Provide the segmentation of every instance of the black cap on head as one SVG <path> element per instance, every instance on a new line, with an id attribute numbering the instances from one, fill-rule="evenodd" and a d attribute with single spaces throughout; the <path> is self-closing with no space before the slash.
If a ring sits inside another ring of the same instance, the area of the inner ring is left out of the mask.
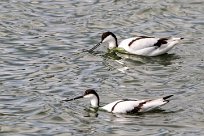
<path id="1" fill-rule="evenodd" d="M 110 35 L 113 35 L 113 33 L 108 31 L 109 32 L 105 32 L 103 33 L 101 38 L 103 38 L 100 40 L 104 41 L 103 40 Z"/>
<path id="2" fill-rule="evenodd" d="M 90 94 L 97 94 L 95 90 L 93 89 L 87 89 L 84 94 L 84 96 Z"/>
<path id="3" fill-rule="evenodd" d="M 116 42 L 116 46 L 118 46 L 117 38 L 116 37 L 113 33 L 108 31 L 108 32 L 103 33 L 101 39 L 101 41 L 99 43 L 89 50 L 87 51 L 91 53 L 94 51 L 92 50 L 94 50 L 99 46 L 100 46 L 104 39 L 111 35 L 111 36 L 115 38 Z"/>
<path id="4" fill-rule="evenodd" d="M 94 94 L 98 99 L 98 105 L 100 100 L 98 95 L 94 89 L 87 89 L 84 94 L 85 97 L 85 95 Z"/>
<path id="5" fill-rule="evenodd" d="M 105 32 L 103 33 L 101 39 L 102 37 L 101 41 L 102 41 L 107 37 L 110 35 L 117 39 L 115 35 L 111 32 L 107 31 L 109 32 Z"/>

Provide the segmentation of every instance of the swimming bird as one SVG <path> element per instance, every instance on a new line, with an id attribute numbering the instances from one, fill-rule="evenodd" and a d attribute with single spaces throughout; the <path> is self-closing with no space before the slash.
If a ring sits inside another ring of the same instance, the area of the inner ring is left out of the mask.
<path id="1" fill-rule="evenodd" d="M 100 101 L 99 96 L 96 92 L 96 91 L 92 89 L 87 89 L 84 94 L 81 96 L 76 97 L 71 99 L 66 99 L 62 101 L 70 101 L 82 98 L 89 98 L 91 103 L 91 107 L 94 108 L 98 108 L 101 110 L 102 110 L 113 113 L 117 113 L 132 114 L 137 113 L 150 111 L 156 109 L 165 104 L 169 102 L 168 98 L 172 97 L 173 95 L 166 96 L 162 98 L 154 99 L 137 100 L 135 99 L 123 99 L 115 101 L 104 106 L 100 107 L 99 104 Z"/>
<path id="2" fill-rule="evenodd" d="M 116 48 L 116 47 L 124 49 L 127 53 L 132 54 L 144 56 L 156 56 L 161 55 L 167 52 L 173 48 L 181 39 L 185 39 L 183 38 L 160 38 L 144 36 L 138 36 L 130 38 L 123 40 L 119 45 L 118 42 L 117 37 L 111 32 L 106 32 L 102 34 L 101 41 L 95 46 L 91 49 L 90 48 L 89 52 L 93 52 L 93 50 L 94 50 L 103 43 L 108 43 L 109 45 L 109 47 L 107 48 L 111 49 Z"/>

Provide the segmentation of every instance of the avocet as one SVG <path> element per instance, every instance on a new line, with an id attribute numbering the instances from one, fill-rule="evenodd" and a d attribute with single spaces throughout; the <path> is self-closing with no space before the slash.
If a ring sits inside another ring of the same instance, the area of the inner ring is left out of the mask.
<path id="1" fill-rule="evenodd" d="M 115 47 L 121 48 L 127 52 L 127 53 L 132 54 L 146 56 L 156 56 L 161 55 L 168 52 L 170 50 L 183 38 L 172 38 L 174 37 L 166 38 L 160 38 L 144 36 L 138 36 L 130 38 L 123 40 L 119 45 L 118 42 L 117 37 L 111 32 L 106 32 L 102 34 L 101 41 L 95 46 L 91 49 L 90 48 L 89 52 L 93 52 L 93 50 L 94 50 L 103 43 L 107 43 L 109 44 L 108 48 L 110 49 L 117 48 Z"/>
<path id="2" fill-rule="evenodd" d="M 170 101 L 168 99 L 174 95 L 169 95 L 162 98 L 154 99 L 141 100 L 131 99 L 123 99 L 115 101 L 104 106 L 100 107 L 99 104 L 100 101 L 99 96 L 96 92 L 96 91 L 92 89 L 89 89 L 85 91 L 85 93 L 81 96 L 80 96 L 70 99 L 62 100 L 65 101 L 70 101 L 82 98 L 89 98 L 91 103 L 91 107 L 94 108 L 98 108 L 102 110 L 104 110 L 108 112 L 115 113 L 121 113 L 130 114 L 143 112 L 147 112 L 158 108 L 164 105 Z"/>

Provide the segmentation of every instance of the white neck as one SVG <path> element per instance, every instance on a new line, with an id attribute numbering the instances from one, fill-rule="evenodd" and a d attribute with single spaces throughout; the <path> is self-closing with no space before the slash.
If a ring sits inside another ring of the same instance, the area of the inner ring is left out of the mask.
<path id="1" fill-rule="evenodd" d="M 90 102 L 91 100 L 91 106 L 95 108 L 98 107 L 99 107 L 98 99 L 95 95 L 91 98 Z"/>
<path id="2" fill-rule="evenodd" d="M 112 49 L 116 47 L 117 46 L 116 43 L 115 39 L 111 41 L 109 41 L 109 49 Z"/>
<path id="3" fill-rule="evenodd" d="M 97 96 L 93 94 L 88 94 L 90 95 L 85 95 L 84 98 L 86 98 L 90 99 L 91 105 L 91 106 L 95 108 L 99 107 L 99 101 Z"/>
<path id="4" fill-rule="evenodd" d="M 104 44 L 105 42 L 109 44 L 109 49 L 113 49 L 113 48 L 117 47 L 117 40 L 116 42 L 117 38 L 116 40 L 112 35 L 110 35 L 103 40 Z"/>

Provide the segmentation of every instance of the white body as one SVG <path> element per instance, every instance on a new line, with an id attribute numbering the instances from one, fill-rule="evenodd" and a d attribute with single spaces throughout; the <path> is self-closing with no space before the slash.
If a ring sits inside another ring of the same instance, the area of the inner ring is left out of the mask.
<path id="1" fill-rule="evenodd" d="M 134 40 L 140 37 L 135 37 L 133 38 L 126 39 L 121 42 L 118 47 L 121 48 L 122 48 L 129 53 L 132 54 L 140 55 L 145 56 L 155 56 L 163 54 L 167 52 L 173 48 L 179 41 L 182 38 L 172 38 L 168 39 L 166 44 L 162 44 L 160 47 L 153 45 L 157 43 L 160 38 L 144 38 L 134 41 L 130 46 L 129 44 Z M 110 43 L 109 44 L 110 46 Z"/>
<path id="2" fill-rule="evenodd" d="M 104 33 L 103 33 L 101 42 L 92 48 L 90 51 L 92 51 L 96 48 L 102 43 L 108 43 L 109 45 L 109 49 L 112 49 L 117 47 L 122 48 L 127 52 L 131 54 L 146 56 L 154 56 L 161 55 L 167 52 L 173 48 L 182 38 L 159 38 L 143 36 L 139 36 L 130 38 L 123 40 L 119 45 L 116 36 L 111 32 L 106 32 Z"/>
<path id="3" fill-rule="evenodd" d="M 131 112 L 135 107 L 138 111 L 136 112 L 144 112 L 152 110 L 158 108 L 163 105 L 169 102 L 167 101 L 162 98 L 158 99 L 152 100 L 119 100 L 106 105 L 102 107 L 99 108 L 108 112 L 117 113 L 127 113 Z"/>
<path id="4" fill-rule="evenodd" d="M 91 107 L 96 108 L 98 108 L 104 110 L 108 112 L 117 113 L 133 113 L 144 112 L 152 110 L 158 108 L 163 105 L 169 102 L 168 98 L 172 97 L 173 95 L 166 96 L 162 98 L 151 100 L 144 100 L 128 99 L 124 99 L 116 101 L 113 102 L 106 105 L 102 107 L 99 107 L 99 97 L 95 90 L 91 89 L 87 89 L 84 94 L 83 96 L 79 96 L 71 99 L 65 100 L 63 101 L 70 101 L 82 98 L 86 98 L 90 99 Z"/>

